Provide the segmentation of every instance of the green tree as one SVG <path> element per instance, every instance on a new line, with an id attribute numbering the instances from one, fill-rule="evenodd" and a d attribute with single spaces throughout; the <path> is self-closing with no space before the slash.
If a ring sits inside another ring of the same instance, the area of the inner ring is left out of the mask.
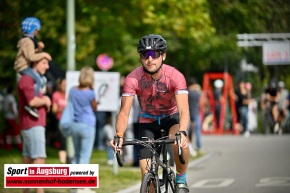
<path id="1" fill-rule="evenodd" d="M 276 67 L 265 67 L 261 61 L 261 48 L 250 48 L 246 50 L 236 46 L 237 39 L 236 35 L 240 33 L 284 33 L 290 30 L 289 10 L 290 6 L 287 0 L 245 0 L 198 0 L 194 1 L 188 0 L 148 0 L 144 1 L 132 0 L 115 1 L 111 0 L 102 1 L 80 0 L 75 0 L 76 52 L 76 70 L 80 69 L 84 65 L 92 65 L 98 70 L 95 64 L 96 57 L 103 52 L 114 58 L 115 64 L 112 71 L 118 71 L 125 75 L 140 64 L 136 48 L 137 41 L 141 36 L 151 33 L 161 34 L 168 42 L 168 53 L 166 63 L 174 66 L 187 76 L 196 76 L 200 81 L 205 70 L 226 70 L 234 74 L 240 74 L 239 63 L 243 57 L 247 57 L 250 62 L 259 67 L 260 73 L 266 78 L 272 76 L 269 72 L 280 71 Z M 1 36 L 0 53 L 1 80 L 15 80 L 13 65 L 16 54 L 16 44 L 21 36 L 20 24 L 23 19 L 28 16 L 38 17 L 42 23 L 42 27 L 38 39 L 43 41 L 46 45 L 45 50 L 51 54 L 55 63 L 62 69 L 66 71 L 66 1 L 53 1 L 48 4 L 44 1 L 34 1 L 30 0 L 22 1 L 18 0 L 14 1 L 2 0 L 0 4 L 0 32 Z M 286 69 L 277 74 L 285 78 L 290 69 Z"/>

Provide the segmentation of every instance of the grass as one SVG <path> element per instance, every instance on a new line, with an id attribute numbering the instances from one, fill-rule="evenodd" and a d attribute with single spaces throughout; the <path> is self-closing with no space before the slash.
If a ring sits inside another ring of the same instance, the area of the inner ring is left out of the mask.
<path id="1" fill-rule="evenodd" d="M 141 177 L 139 168 L 132 167 L 128 165 L 122 167 L 118 167 L 118 174 L 114 174 L 113 166 L 106 165 L 106 152 L 94 150 L 91 159 L 91 163 L 95 164 L 99 164 L 99 189 L 92 189 L 100 193 L 113 193 L 131 186 L 134 185 L 140 181 Z M 11 151 L 0 149 L 0 162 L 2 167 L 0 169 L 0 193 L 17 193 L 23 191 L 20 189 L 4 189 L 4 164 L 21 164 L 22 160 L 21 152 L 15 149 L 9 150 Z M 55 148 L 47 147 L 47 157 L 46 164 L 55 164 L 59 163 L 58 158 L 58 152 Z M 52 189 L 45 189 L 45 193 L 69 193 L 69 189 L 57 188 Z M 31 189 L 32 193 L 36 190 Z"/>

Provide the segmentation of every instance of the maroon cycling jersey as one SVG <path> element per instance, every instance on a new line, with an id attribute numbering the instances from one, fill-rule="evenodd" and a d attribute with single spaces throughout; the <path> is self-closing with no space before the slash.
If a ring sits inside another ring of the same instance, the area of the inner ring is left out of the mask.
<path id="1" fill-rule="evenodd" d="M 122 96 L 132 96 L 137 95 L 141 110 L 140 109 L 140 114 L 146 114 L 154 116 L 161 116 L 170 115 L 178 112 L 175 95 L 178 94 L 188 94 L 186 83 L 184 76 L 175 68 L 165 64 L 163 64 L 161 69 L 161 73 L 160 77 L 156 80 L 152 79 L 151 76 L 143 71 L 143 66 L 139 67 L 130 73 L 126 78 L 124 84 Z M 152 122 L 156 120 L 156 118 L 146 118 L 141 116 L 139 120 L 140 123 L 148 123 Z"/>

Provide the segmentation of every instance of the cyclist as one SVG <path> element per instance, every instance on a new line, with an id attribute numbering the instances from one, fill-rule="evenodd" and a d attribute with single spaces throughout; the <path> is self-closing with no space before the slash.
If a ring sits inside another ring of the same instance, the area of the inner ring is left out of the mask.
<path id="1" fill-rule="evenodd" d="M 278 92 L 276 83 L 273 81 L 271 81 L 266 89 L 265 88 L 264 94 L 265 96 L 263 97 L 262 104 L 262 109 L 264 109 L 264 117 L 266 124 L 265 126 L 266 134 L 270 133 L 268 132 L 274 133 L 278 132 L 279 128 L 279 124 L 278 119 L 279 115 L 278 104 Z"/>
<path id="2" fill-rule="evenodd" d="M 189 115 L 188 94 L 186 82 L 184 76 L 176 69 L 168 65 L 163 63 L 166 57 L 167 45 L 166 41 L 162 36 L 154 34 L 150 34 L 142 37 L 137 44 L 137 50 L 140 55 L 140 60 L 142 65 L 134 70 L 127 76 L 125 80 L 122 94 L 120 111 L 118 114 L 116 122 L 116 134 L 120 139 L 120 143 L 117 151 L 121 150 L 124 134 L 127 127 L 131 107 L 135 95 L 137 95 L 140 107 L 139 127 L 140 133 L 139 137 L 146 137 L 149 139 L 157 139 L 161 137 L 161 129 L 165 129 L 166 133 L 172 138 L 179 132 L 181 133 L 181 149 L 182 147 L 186 164 L 181 164 L 177 152 L 177 147 L 176 142 L 173 147 L 177 173 L 176 177 L 177 187 L 177 193 L 189 193 L 186 181 L 186 172 L 187 168 L 189 151 L 187 139 L 187 130 L 189 122 Z M 150 157 L 150 149 L 140 146 L 139 153 L 139 163 L 141 170 L 142 178 L 147 171 L 146 168 L 147 163 L 146 159 Z M 114 140 L 111 140 L 112 147 L 114 147 Z"/>

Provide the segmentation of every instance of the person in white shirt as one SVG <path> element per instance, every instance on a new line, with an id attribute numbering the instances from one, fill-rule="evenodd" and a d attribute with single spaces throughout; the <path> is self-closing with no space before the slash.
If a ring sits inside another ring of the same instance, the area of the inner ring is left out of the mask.
<path id="1" fill-rule="evenodd" d="M 12 85 L 9 85 L 7 88 L 7 93 L 4 97 L 3 102 L 3 109 L 5 118 L 6 128 L 5 132 L 6 134 L 5 138 L 6 144 L 6 149 L 10 150 L 11 148 L 12 150 L 12 145 L 13 139 L 15 140 L 17 148 L 20 150 L 22 150 L 22 143 L 20 133 L 20 129 L 17 121 L 18 117 L 17 103 L 16 102 L 15 97 L 13 94 L 13 89 Z"/>

